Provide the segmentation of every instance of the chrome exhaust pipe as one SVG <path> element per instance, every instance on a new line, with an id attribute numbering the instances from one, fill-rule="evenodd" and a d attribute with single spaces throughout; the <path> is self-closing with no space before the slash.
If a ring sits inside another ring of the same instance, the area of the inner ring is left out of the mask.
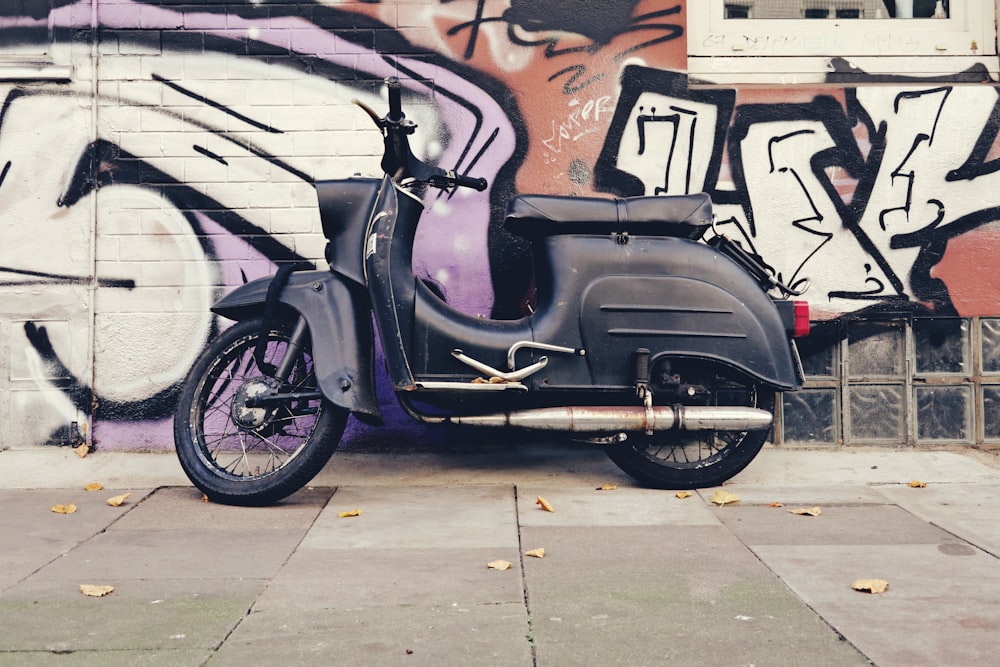
<path id="1" fill-rule="evenodd" d="M 588 407 L 572 406 L 532 409 L 503 413 L 467 416 L 452 416 L 447 418 L 448 423 L 487 427 L 511 427 L 530 430 L 593 433 L 631 431 L 663 431 L 672 429 L 698 431 L 703 430 L 744 431 L 763 430 L 771 427 L 774 418 L 770 412 L 756 408 L 736 406 L 674 406 L 654 406 L 648 410 L 642 406 L 594 406 Z"/>

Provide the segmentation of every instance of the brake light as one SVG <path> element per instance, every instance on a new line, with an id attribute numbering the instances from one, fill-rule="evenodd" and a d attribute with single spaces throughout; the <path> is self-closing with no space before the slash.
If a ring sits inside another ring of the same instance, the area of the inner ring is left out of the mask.
<path id="1" fill-rule="evenodd" d="M 810 331 L 810 326 L 809 305 L 807 301 L 799 301 L 797 300 L 793 302 L 794 306 L 794 318 L 793 337 L 804 337 L 808 335 Z"/>

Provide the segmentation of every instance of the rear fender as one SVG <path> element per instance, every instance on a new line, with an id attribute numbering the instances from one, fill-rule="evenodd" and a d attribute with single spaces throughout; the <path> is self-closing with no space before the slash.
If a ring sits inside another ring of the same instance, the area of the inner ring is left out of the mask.
<path id="1" fill-rule="evenodd" d="M 305 318 L 311 335 L 317 377 L 322 394 L 336 406 L 348 410 L 365 423 L 381 426 L 382 418 L 375 391 L 373 334 L 367 294 L 357 286 L 329 271 L 304 271 L 292 273 L 278 299 L 280 303 L 292 309 Z M 236 289 L 220 300 L 212 308 L 213 312 L 233 320 L 242 320 L 263 312 L 269 284 L 273 278 L 269 277 L 253 281 Z"/>

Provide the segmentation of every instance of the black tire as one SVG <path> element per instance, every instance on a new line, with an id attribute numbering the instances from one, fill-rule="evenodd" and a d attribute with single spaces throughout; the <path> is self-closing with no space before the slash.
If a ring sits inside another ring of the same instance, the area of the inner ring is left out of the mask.
<path id="1" fill-rule="evenodd" d="M 346 424 L 348 414 L 322 398 L 289 400 L 268 408 L 239 408 L 239 401 L 249 395 L 273 388 L 276 382 L 260 371 L 253 357 L 263 323 L 259 316 L 241 322 L 221 333 L 200 355 L 182 385 L 174 425 L 175 447 L 181 466 L 188 477 L 211 501 L 233 505 L 256 506 L 273 504 L 300 489 L 312 479 L 328 461 L 337 446 Z M 285 388 L 298 392 L 318 391 L 311 350 L 311 341 L 307 340 L 300 351 Z M 286 349 L 291 325 L 284 323 L 272 326 L 267 336 L 265 363 L 277 364 Z"/>
<path id="2" fill-rule="evenodd" d="M 613 462 L 644 486 L 662 489 L 697 489 L 720 485 L 744 469 L 757 455 L 768 438 L 770 429 L 751 431 L 671 431 L 647 435 L 643 433 L 628 433 L 626 440 L 607 445 L 606 452 Z M 709 391 L 707 399 L 697 404 L 750 406 L 774 412 L 775 391 L 740 379 L 714 365 L 702 363 L 700 368 L 691 368 L 684 374 L 685 382 L 705 386 Z"/>

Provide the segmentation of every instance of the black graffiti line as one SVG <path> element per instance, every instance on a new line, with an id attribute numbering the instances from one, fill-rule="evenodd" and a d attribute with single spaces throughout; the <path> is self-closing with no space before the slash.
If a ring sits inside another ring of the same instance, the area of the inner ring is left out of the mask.
<path id="1" fill-rule="evenodd" d="M 489 136 L 476 154 L 470 161 L 468 166 L 463 171 L 463 175 L 468 175 L 489 148 L 494 142 L 499 134 L 499 128 L 494 128 L 493 132 Z M 448 199 L 451 199 L 458 190 L 458 187 L 450 191 L 448 195 Z"/>
<path id="2" fill-rule="evenodd" d="M 7 176 L 12 164 L 9 159 L 5 164 L 3 168 L 0 172 L 0 186 L 1 188 Z"/>
<path id="3" fill-rule="evenodd" d="M 827 234 L 824 232 L 809 230 L 805 225 L 806 222 L 811 221 L 822 223 L 824 217 L 817 207 L 805 183 L 795 168 L 783 167 L 779 169 L 779 173 L 790 173 L 796 181 L 800 188 L 814 214 L 813 216 L 792 220 L 793 225 L 807 231 L 821 235 Z"/>
<path id="4" fill-rule="evenodd" d="M 783 135 L 776 137 L 772 137 L 768 142 L 769 173 L 774 173 L 776 169 L 774 154 L 774 147 L 778 144 L 786 140 L 797 136 L 806 135 L 815 135 L 815 130 L 802 129 Z"/>
<path id="5" fill-rule="evenodd" d="M 205 148 L 198 145 L 193 145 L 192 148 L 197 152 L 218 162 L 223 165 L 228 166 L 228 163 L 224 157 L 213 152 Z"/>
<path id="6" fill-rule="evenodd" d="M 279 158 L 247 141 L 231 135 L 228 131 L 219 129 L 206 122 L 201 121 L 161 107 L 155 107 L 157 111 L 171 117 L 211 133 L 243 149 L 255 156 L 263 159 L 272 165 L 281 169 L 307 183 L 313 183 L 314 179 L 306 173 L 293 167 Z"/>
<path id="7" fill-rule="evenodd" d="M 151 78 L 184 95 L 194 100 L 198 101 L 229 115 L 252 126 L 270 133 L 278 134 L 282 134 L 283 131 L 255 120 L 249 117 L 239 113 L 216 101 L 185 88 L 179 84 L 155 73 L 151 73 Z"/>
<path id="8" fill-rule="evenodd" d="M 931 132 L 929 138 L 929 144 L 933 144 L 933 139 L 945 105 L 952 90 L 950 87 L 941 87 L 936 89 L 914 92 L 905 92 L 898 94 L 894 100 L 894 113 L 898 116 L 901 101 L 905 99 L 915 99 L 943 92 L 943 96 L 938 104 L 938 108 L 931 126 Z"/>
<path id="9" fill-rule="evenodd" d="M 13 281 L 7 281 L 0 283 L 4 286 L 30 284 L 66 284 L 85 285 L 94 282 L 93 277 L 82 277 L 63 274 L 56 274 L 31 270 L 0 266 L 0 274 L 5 273 L 40 278 L 44 280 L 27 282 Z M 98 278 L 96 280 L 97 286 L 104 287 L 132 289 L 136 286 L 134 280 L 126 279 Z"/>
<path id="10" fill-rule="evenodd" d="M 570 66 L 563 69 L 550 76 L 546 81 L 551 82 L 560 76 L 570 72 L 574 73 L 564 85 L 563 90 L 564 94 L 571 95 L 581 91 L 596 81 L 606 78 L 606 73 L 601 73 L 590 78 L 578 85 L 574 85 L 577 80 L 587 72 L 586 66 L 582 64 Z"/>

